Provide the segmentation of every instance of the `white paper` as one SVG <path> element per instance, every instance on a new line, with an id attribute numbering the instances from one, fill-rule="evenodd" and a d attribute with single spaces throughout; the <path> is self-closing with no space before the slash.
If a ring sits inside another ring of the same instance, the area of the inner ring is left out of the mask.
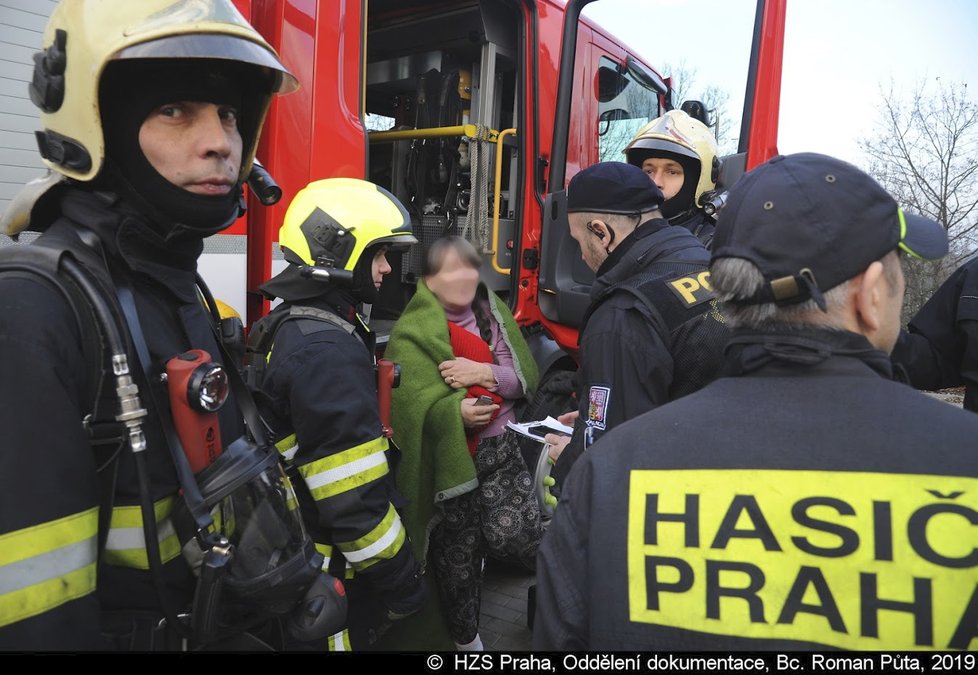
<path id="1" fill-rule="evenodd" d="M 549 416 L 543 420 L 522 423 L 508 422 L 507 427 L 526 437 L 531 438 L 540 442 L 545 442 L 544 438 L 547 433 L 560 433 L 568 435 L 572 435 L 574 428 L 561 423 L 552 417 Z"/>

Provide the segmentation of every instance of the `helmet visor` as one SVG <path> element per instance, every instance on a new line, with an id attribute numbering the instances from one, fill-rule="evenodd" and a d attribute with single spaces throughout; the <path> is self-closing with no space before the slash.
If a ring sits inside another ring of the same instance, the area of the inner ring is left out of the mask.
<path id="1" fill-rule="evenodd" d="M 295 91 L 298 87 L 298 81 L 283 65 L 269 49 L 257 43 L 244 39 L 215 34 L 193 34 L 170 36 L 133 45 L 119 51 L 112 57 L 117 60 L 140 59 L 193 59 L 197 58 L 218 59 L 241 62 L 267 69 L 273 78 L 272 92 L 287 93 Z"/>

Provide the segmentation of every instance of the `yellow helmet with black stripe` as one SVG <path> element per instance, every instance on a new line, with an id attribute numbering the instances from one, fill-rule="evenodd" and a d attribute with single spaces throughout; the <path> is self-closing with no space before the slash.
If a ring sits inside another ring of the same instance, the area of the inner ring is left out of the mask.
<path id="1" fill-rule="evenodd" d="M 287 261 L 296 264 L 353 271 L 362 255 L 369 248 L 382 243 L 392 247 L 406 246 L 418 242 L 412 232 L 410 217 L 406 209 L 390 192 L 379 186 L 364 180 L 349 178 L 331 178 L 312 182 L 300 191 L 291 202 L 279 233 L 279 242 Z"/>

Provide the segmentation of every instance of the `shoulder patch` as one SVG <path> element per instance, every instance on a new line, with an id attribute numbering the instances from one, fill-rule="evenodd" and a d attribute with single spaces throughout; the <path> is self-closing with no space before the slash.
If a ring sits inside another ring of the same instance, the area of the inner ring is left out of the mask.
<path id="1" fill-rule="evenodd" d="M 610 396 L 610 387 L 600 386 L 592 386 L 589 391 L 588 414 L 585 424 L 589 427 L 605 430 L 607 426 L 607 415 Z"/>
<path id="2" fill-rule="evenodd" d="M 704 270 L 694 275 L 682 276 L 665 282 L 667 286 L 686 307 L 692 307 L 711 300 L 715 297 L 710 281 L 710 270 Z"/>

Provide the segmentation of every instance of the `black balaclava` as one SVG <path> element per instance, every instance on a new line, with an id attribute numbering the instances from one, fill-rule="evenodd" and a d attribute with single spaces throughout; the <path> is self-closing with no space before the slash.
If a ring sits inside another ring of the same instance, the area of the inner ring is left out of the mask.
<path id="1" fill-rule="evenodd" d="M 372 271 L 372 261 L 377 252 L 384 244 L 374 244 L 366 248 L 362 253 L 353 271 L 353 285 L 352 292 L 357 299 L 366 304 L 375 304 L 379 299 L 379 291 L 374 285 Z"/>
<path id="2" fill-rule="evenodd" d="M 697 159 L 681 154 L 664 151 L 655 151 L 649 154 L 650 157 L 661 157 L 676 161 L 683 167 L 684 175 L 684 184 L 677 194 L 663 203 L 661 211 L 665 219 L 671 219 L 694 210 L 697 206 L 694 202 L 696 188 L 699 182 L 701 162 Z"/>
<path id="3" fill-rule="evenodd" d="M 201 238 L 225 229 L 241 214 L 241 187 L 240 182 L 226 195 L 201 195 L 192 193 L 169 182 L 149 162 L 139 146 L 139 132 L 143 122 L 152 111 L 166 103 L 182 101 L 198 101 L 233 106 L 238 112 L 238 125 L 244 155 L 252 145 L 256 131 L 260 94 L 250 86 L 248 67 L 239 63 L 197 60 L 148 59 L 109 63 L 102 79 L 100 99 L 106 148 L 106 162 L 97 182 L 99 186 L 115 192 L 147 216 L 160 235 L 167 239 L 178 237 Z"/>

